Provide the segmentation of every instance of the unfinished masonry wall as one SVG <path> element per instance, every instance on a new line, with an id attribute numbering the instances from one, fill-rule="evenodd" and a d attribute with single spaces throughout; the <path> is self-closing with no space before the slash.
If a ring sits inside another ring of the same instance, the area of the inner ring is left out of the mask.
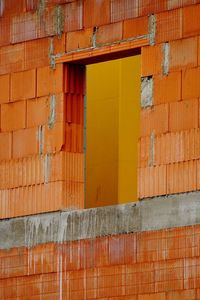
<path id="1" fill-rule="evenodd" d="M 136 204 L 132 204 L 92 209 L 24 217 L 0 221 L 0 299 L 67 299 L 72 300 L 95 299 L 118 300 L 123 299 L 142 300 L 147 299 L 170 300 L 183 299 L 191 300 L 200 299 L 199 269 L 200 241 L 200 197 L 199 193 L 193 193 L 166 197 L 158 197 L 157 199 L 142 201 Z"/>
<path id="2" fill-rule="evenodd" d="M 200 149 L 199 143 L 200 51 L 200 2 L 196 0 L 20 0 L 0 0 L 0 230 L 0 299 L 50 299 L 153 300 L 200 299 L 199 262 L 200 253 L 199 238 L 199 203 L 200 175 L 199 171 Z M 136 205 L 84 211 L 80 210 L 84 207 L 83 127 L 84 70 L 69 64 L 66 68 L 64 63 L 108 59 L 112 56 L 138 53 L 141 48 L 141 109 L 138 169 L 138 198 L 147 198 Z M 39 214 L 71 209 L 80 209 L 76 211 L 39 215 Z M 97 219 L 101 230 L 97 232 Z M 163 196 L 158 199 L 149 199 L 155 196 Z M 25 217 L 34 214 L 38 216 Z M 52 236 L 57 238 L 47 239 Z"/>
<path id="3" fill-rule="evenodd" d="M 16 2 L 0 0 L 0 109 L 1 113 L 0 140 L 0 217 L 5 218 L 67 208 L 84 208 L 83 167 L 83 90 L 79 79 L 85 75 L 78 74 L 80 70 L 64 70 L 63 62 L 82 60 L 124 51 L 141 47 L 142 62 L 141 77 L 141 109 L 138 172 L 138 194 L 139 198 L 199 190 L 199 160 L 200 154 L 199 141 L 199 97 L 200 93 L 198 81 L 200 72 L 199 65 L 199 26 L 200 5 L 197 0 L 185 1 L 156 0 L 152 1 L 107 0 L 63 1 L 20 1 Z"/>

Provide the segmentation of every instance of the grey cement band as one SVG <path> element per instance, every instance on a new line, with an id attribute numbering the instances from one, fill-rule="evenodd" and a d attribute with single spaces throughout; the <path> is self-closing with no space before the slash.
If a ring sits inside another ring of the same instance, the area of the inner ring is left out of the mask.
<path id="1" fill-rule="evenodd" d="M 200 224 L 200 192 L 189 193 L 151 198 L 140 202 L 121 205 L 82 210 L 58 212 L 18 218 L 0 221 L 0 249 L 6 249 L 25 246 L 30 247 L 39 244 L 50 242 L 60 242 L 84 239 L 94 238 L 98 236 L 103 236 L 134 232 L 156 230 L 167 228 L 177 227 Z"/>

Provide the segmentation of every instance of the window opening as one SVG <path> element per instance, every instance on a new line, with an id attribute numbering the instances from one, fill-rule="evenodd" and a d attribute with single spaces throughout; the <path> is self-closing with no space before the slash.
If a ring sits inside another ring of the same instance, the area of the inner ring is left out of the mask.
<path id="1" fill-rule="evenodd" d="M 84 132 L 85 138 L 85 208 L 132 202 L 137 200 L 137 148 L 139 133 L 140 90 L 140 55 L 98 63 L 86 66 L 86 85 L 85 108 L 85 128 Z"/>

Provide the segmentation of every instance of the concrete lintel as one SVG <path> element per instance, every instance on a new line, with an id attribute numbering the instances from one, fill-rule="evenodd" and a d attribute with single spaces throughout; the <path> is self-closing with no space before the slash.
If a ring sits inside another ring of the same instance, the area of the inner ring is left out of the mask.
<path id="1" fill-rule="evenodd" d="M 58 212 L 18 218 L 0 221 L 0 249 L 6 249 L 25 246 L 30 247 L 39 244 L 50 242 L 61 242 L 84 239 L 94 238 L 100 236 L 112 235 L 126 233 L 146 231 L 200 224 L 200 192 L 189 193 L 157 197 L 134 203 L 90 209 Z"/>

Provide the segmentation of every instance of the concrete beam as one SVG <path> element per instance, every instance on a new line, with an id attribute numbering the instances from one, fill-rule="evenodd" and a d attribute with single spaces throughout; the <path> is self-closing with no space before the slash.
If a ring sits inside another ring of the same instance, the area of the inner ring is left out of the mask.
<path id="1" fill-rule="evenodd" d="M 5 220 L 0 220 L 0 249 L 6 249 L 25 246 L 30 247 L 39 244 L 51 242 L 61 242 L 84 239 L 94 238 L 98 236 L 105 236 L 126 233 L 156 230 L 200 224 L 200 192 L 189 193 L 157 197 L 148 199 L 135 203 L 131 203 L 123 205 L 112 206 L 90 209 L 71 211 L 65 211 L 18 218 Z"/>

